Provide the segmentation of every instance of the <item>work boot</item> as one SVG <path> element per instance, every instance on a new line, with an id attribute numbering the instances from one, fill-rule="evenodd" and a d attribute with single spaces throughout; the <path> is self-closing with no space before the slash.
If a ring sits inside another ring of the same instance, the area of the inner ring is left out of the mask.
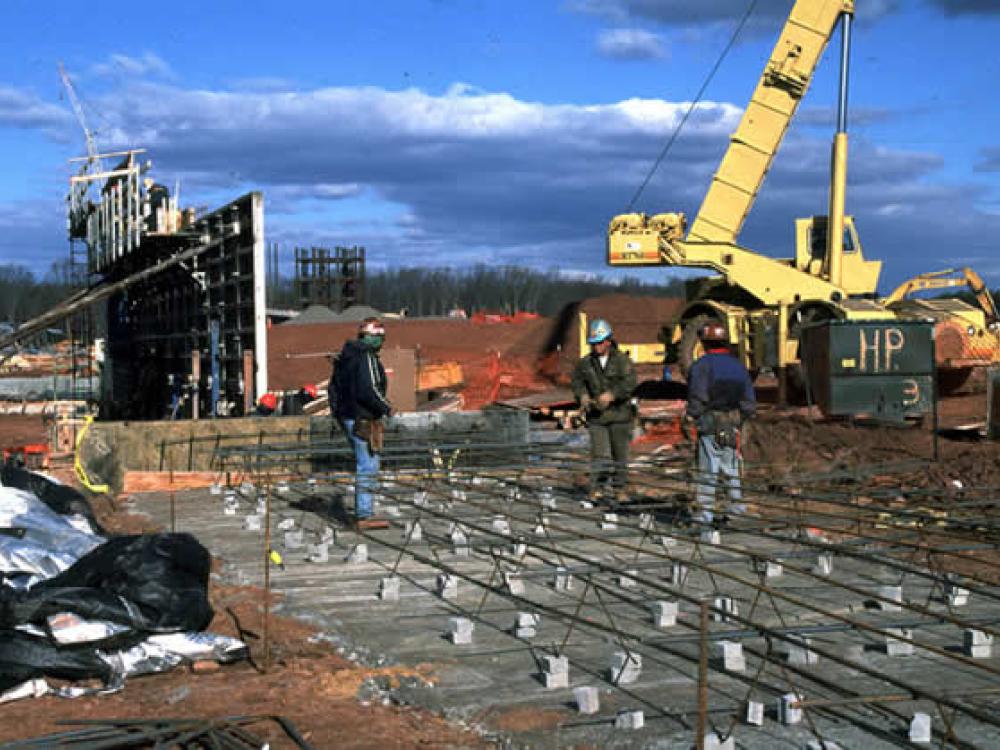
<path id="1" fill-rule="evenodd" d="M 356 518 L 353 525 L 355 530 L 360 531 L 367 531 L 388 529 L 390 526 L 389 522 L 383 519 L 372 517 Z"/>

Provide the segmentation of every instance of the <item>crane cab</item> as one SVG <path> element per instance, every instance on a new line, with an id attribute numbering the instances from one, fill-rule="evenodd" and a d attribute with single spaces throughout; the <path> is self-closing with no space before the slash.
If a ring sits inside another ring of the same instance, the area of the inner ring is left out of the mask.
<path id="1" fill-rule="evenodd" d="M 865 260 L 852 216 L 844 216 L 844 232 L 841 285 L 848 296 L 872 296 L 876 295 L 882 262 Z M 818 278 L 829 278 L 829 260 L 827 256 L 827 231 L 828 221 L 826 215 L 796 219 L 796 243 L 795 268 Z"/>

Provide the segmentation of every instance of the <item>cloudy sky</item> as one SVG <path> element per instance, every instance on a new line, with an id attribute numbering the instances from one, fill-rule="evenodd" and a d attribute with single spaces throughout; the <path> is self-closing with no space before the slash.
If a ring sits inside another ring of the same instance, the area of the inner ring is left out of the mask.
<path id="1" fill-rule="evenodd" d="M 267 240 L 283 244 L 364 244 L 376 266 L 518 264 L 577 273 L 609 274 L 603 258 L 607 220 L 624 210 L 752 0 L 383 0 L 374 2 L 212 3 L 45 3 L 8 0 L 0 34 L 0 261 L 25 263 L 39 270 L 66 254 L 63 201 L 72 157 L 83 153 L 83 138 L 56 73 L 59 60 L 69 69 L 100 148 L 146 147 L 158 181 L 181 186 L 183 204 L 213 207 L 254 188 L 265 192 Z M 1000 53 L 1000 3 L 996 0 L 859 0 L 853 59 L 849 211 L 855 213 L 867 254 L 886 260 L 882 290 L 916 272 L 969 263 L 1000 286 Z M 641 211 L 683 210 L 693 217 L 792 1 L 757 0 L 753 14 L 674 147 L 636 204 Z M 741 236 L 741 243 L 773 256 L 791 253 L 794 217 L 825 212 L 829 142 L 835 115 L 836 44 L 826 58 Z"/>

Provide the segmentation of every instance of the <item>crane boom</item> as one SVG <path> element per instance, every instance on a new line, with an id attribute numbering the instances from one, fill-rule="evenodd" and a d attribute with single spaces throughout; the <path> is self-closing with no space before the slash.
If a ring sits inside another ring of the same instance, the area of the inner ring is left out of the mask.
<path id="1" fill-rule="evenodd" d="M 62 62 L 58 62 L 58 68 L 59 74 L 68 96 L 73 111 L 84 133 L 88 157 L 90 161 L 97 160 L 97 151 L 92 131 L 88 127 L 82 106 L 78 98 L 69 76 Z"/>
<path id="2" fill-rule="evenodd" d="M 687 239 L 692 242 L 735 242 L 800 102 L 807 90 L 821 56 L 842 14 L 854 14 L 854 0 L 797 0 L 785 24 L 769 60 L 717 172 L 690 229 Z"/>

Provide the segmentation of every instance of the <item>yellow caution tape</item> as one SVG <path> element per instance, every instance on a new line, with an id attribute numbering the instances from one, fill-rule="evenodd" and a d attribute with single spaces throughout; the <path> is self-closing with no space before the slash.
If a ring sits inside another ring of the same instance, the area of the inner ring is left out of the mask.
<path id="1" fill-rule="evenodd" d="M 87 415 L 84 419 L 84 424 L 81 430 L 77 434 L 74 449 L 74 471 L 78 479 L 85 488 L 96 494 L 107 494 L 110 490 L 109 486 L 105 484 L 94 484 L 88 476 L 82 464 L 80 457 L 80 449 L 84 438 L 89 428 L 93 421 L 93 415 Z"/>

